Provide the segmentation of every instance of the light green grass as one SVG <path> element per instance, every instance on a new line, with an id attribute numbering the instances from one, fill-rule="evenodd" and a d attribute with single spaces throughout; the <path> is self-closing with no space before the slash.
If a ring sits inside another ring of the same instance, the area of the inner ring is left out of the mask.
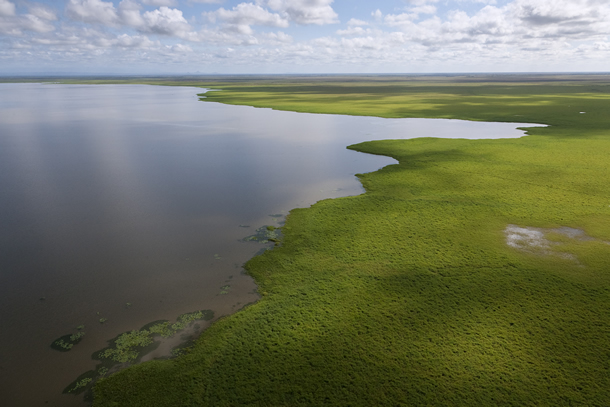
<path id="1" fill-rule="evenodd" d="M 94 407 L 179 406 L 411 405 L 458 406 L 604 406 L 610 398 L 610 245 L 598 241 L 567 243 L 564 249 L 578 257 L 578 261 L 521 252 L 506 245 L 504 231 L 507 225 L 580 228 L 594 238 L 610 241 L 610 79 L 568 77 L 522 82 L 479 82 L 464 77 L 460 80 L 372 78 L 365 82 L 344 78 L 257 80 L 200 84 L 225 90 L 208 94 L 207 100 L 299 111 L 402 117 L 439 117 L 543 123 L 550 127 L 530 129 L 528 138 L 504 140 L 470 140 L 424 139 L 368 142 L 348 147 L 357 151 L 394 157 L 400 163 L 360 177 L 367 193 L 360 196 L 321 201 L 310 208 L 292 210 L 282 230 L 282 245 L 247 262 L 247 269 L 259 284 L 262 300 L 208 328 L 190 353 L 173 360 L 144 363 L 97 382 Z"/>

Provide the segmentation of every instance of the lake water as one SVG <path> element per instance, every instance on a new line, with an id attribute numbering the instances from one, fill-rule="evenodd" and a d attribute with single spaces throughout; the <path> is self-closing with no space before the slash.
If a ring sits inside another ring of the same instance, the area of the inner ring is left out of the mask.
<path id="1" fill-rule="evenodd" d="M 114 85 L 0 84 L 0 347 L 0 406 L 82 406 L 84 398 L 60 393 L 82 373 L 98 365 L 90 356 L 120 333 L 140 328 L 153 320 L 175 320 L 180 314 L 205 309 L 214 310 L 215 318 L 232 313 L 258 298 L 254 282 L 243 273 L 242 264 L 262 248 L 260 243 L 240 241 L 260 226 L 279 224 L 290 209 L 308 206 L 319 200 L 363 193 L 355 174 L 372 171 L 394 162 L 391 158 L 363 154 L 344 149 L 348 145 L 366 140 L 421 137 L 502 138 L 523 136 L 516 128 L 533 125 L 468 122 L 451 120 L 397 119 L 304 114 L 198 102 L 199 88 Z M 84 325 L 85 338 L 69 352 L 54 351 L 49 345 L 64 334 L 77 332 L 78 325 Z M 165 356 L 160 349 L 147 357 Z"/>

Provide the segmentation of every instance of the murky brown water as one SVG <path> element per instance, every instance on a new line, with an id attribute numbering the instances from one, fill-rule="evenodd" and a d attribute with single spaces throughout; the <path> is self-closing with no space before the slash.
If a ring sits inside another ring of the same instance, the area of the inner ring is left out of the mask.
<path id="1" fill-rule="evenodd" d="M 128 85 L 84 86 L 80 85 L 0 84 L 0 347 L 0 406 L 83 406 L 82 398 L 60 393 L 80 374 L 95 367 L 91 354 L 119 334 L 161 319 L 174 320 L 182 313 L 211 308 L 217 317 L 228 314 L 257 299 L 255 283 L 243 273 L 242 264 L 262 248 L 260 244 L 239 241 L 261 226 L 282 221 L 273 214 L 286 214 L 291 208 L 308 206 L 321 199 L 358 194 L 363 190 L 353 174 L 372 171 L 394 161 L 388 158 L 362 154 L 344 149 L 347 145 L 366 140 L 425 136 L 478 138 L 519 137 L 518 125 L 418 119 L 401 120 L 292 113 L 199 102 L 196 95 L 201 89 Z M 69 352 L 59 353 L 48 346 L 57 338 L 75 330 L 84 323 L 85 338 Z M 162 356 L 168 346 L 148 356 Z"/>

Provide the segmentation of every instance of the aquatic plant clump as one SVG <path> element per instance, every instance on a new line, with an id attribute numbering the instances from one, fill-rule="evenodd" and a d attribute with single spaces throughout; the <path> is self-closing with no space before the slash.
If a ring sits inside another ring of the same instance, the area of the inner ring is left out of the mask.
<path id="1" fill-rule="evenodd" d="M 52 349 L 64 352 L 70 351 L 74 346 L 80 342 L 85 335 L 86 332 L 80 331 L 74 334 L 67 334 L 53 341 L 51 345 Z"/>
<path id="2" fill-rule="evenodd" d="M 120 363 L 124 363 L 135 360 L 138 356 L 138 352 L 133 349 L 139 347 L 144 347 L 152 343 L 151 333 L 147 330 L 139 331 L 135 330 L 121 335 L 114 341 L 114 347 L 106 350 L 100 354 L 101 357 L 110 359 Z"/>
<path id="3" fill-rule="evenodd" d="M 98 356 L 103 359 L 108 359 L 120 363 L 135 362 L 141 355 L 141 350 L 146 347 L 152 344 L 156 335 L 160 336 L 164 338 L 169 338 L 178 332 L 183 330 L 196 320 L 212 320 L 214 313 L 210 310 L 202 310 L 194 312 L 183 314 L 178 317 L 176 322 L 172 324 L 167 321 L 152 325 L 146 329 L 136 330 L 122 334 L 113 341 L 112 346 L 99 353 Z"/>
<path id="4" fill-rule="evenodd" d="M 76 383 L 75 386 L 68 392 L 77 392 L 81 389 L 83 389 L 92 382 L 93 379 L 91 378 L 84 378 Z"/>
<path id="5" fill-rule="evenodd" d="M 243 240 L 248 242 L 251 241 L 262 243 L 274 242 L 277 246 L 280 242 L 281 236 L 281 231 L 280 229 L 270 225 L 256 229 L 256 233 L 245 238 Z"/>

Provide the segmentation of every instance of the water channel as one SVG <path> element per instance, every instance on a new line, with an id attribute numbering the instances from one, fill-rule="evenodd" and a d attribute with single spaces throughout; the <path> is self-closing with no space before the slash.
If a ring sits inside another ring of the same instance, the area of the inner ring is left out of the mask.
<path id="1" fill-rule="evenodd" d="M 241 240 L 263 225 L 279 225 L 290 209 L 309 206 L 319 200 L 363 193 L 355 174 L 373 171 L 394 162 L 391 158 L 357 153 L 344 147 L 365 140 L 423 137 L 484 138 L 510 138 L 524 135 L 518 128 L 532 125 L 421 119 L 387 119 L 286 112 L 199 102 L 200 88 L 118 85 L 0 84 L 0 351 L 0 406 L 84 406 L 83 398 L 61 393 L 78 375 L 97 366 L 92 353 L 107 346 L 110 339 L 156 320 L 175 320 L 180 314 L 205 309 L 213 310 L 215 319 L 232 313 L 258 298 L 253 280 L 244 273 L 241 265 L 261 249 L 261 244 Z M 50 347 L 54 340 L 84 325 L 85 337 L 68 352 L 58 352 Z M 147 358 L 166 356 L 167 349 L 160 348 Z M 203 330 L 210 322 L 200 322 L 198 326 Z"/>

